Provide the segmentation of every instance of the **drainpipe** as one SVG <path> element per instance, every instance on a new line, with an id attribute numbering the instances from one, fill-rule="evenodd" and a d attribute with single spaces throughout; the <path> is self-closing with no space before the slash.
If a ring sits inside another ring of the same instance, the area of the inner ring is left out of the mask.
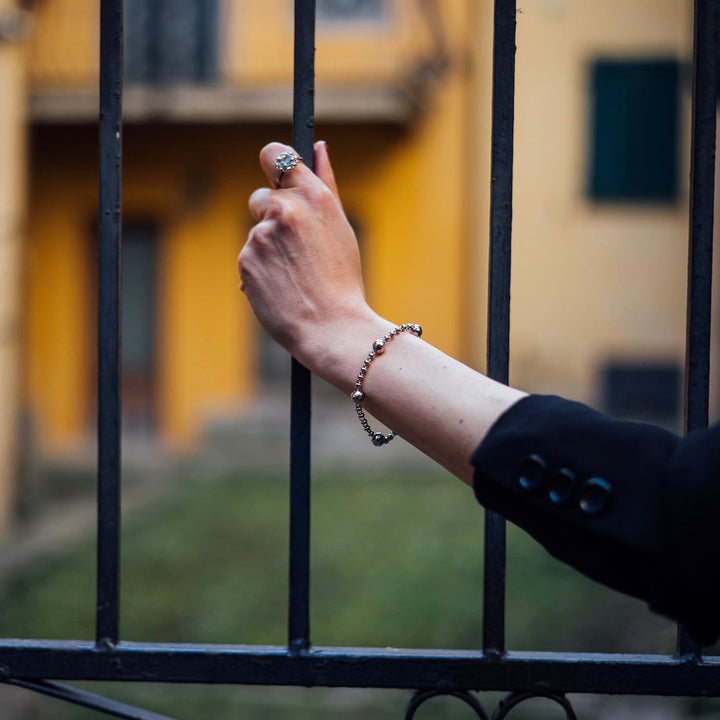
<path id="1" fill-rule="evenodd" d="M 0 0 L 0 135 L 0 538 L 8 530 L 12 516 L 19 453 L 20 401 L 22 370 L 22 335 L 21 308 L 23 269 L 23 245 L 26 228 L 24 220 L 26 189 L 26 171 L 27 159 L 26 130 L 25 47 L 23 42 L 26 26 L 26 14 L 14 0 Z"/>
<path id="2" fill-rule="evenodd" d="M 464 337 L 464 361 L 477 370 L 486 372 L 488 292 L 487 288 L 489 244 L 491 160 L 492 90 L 493 26 L 493 3 L 469 0 L 466 9 L 468 16 L 466 40 L 468 49 L 468 95 L 465 132 L 468 157 L 465 182 L 466 193 L 465 204 L 467 211 L 466 258 L 464 283 L 468 309 L 465 314 Z"/>

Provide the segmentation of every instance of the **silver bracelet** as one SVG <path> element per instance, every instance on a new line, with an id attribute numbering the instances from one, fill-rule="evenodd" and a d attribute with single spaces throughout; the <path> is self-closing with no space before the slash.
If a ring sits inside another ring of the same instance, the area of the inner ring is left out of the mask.
<path id="1" fill-rule="evenodd" d="M 362 404 L 365 399 L 365 394 L 362 389 L 365 376 L 371 364 L 376 357 L 384 352 L 386 344 L 402 332 L 409 332 L 420 338 L 422 334 L 422 327 L 417 324 L 404 324 L 394 328 L 381 338 L 374 341 L 370 352 L 363 363 L 356 379 L 355 388 L 350 396 L 355 404 L 355 409 L 359 420 L 364 430 L 370 437 L 372 443 L 377 447 L 387 444 L 397 435 L 393 430 L 387 435 L 375 431 L 370 427 L 362 408 Z"/>

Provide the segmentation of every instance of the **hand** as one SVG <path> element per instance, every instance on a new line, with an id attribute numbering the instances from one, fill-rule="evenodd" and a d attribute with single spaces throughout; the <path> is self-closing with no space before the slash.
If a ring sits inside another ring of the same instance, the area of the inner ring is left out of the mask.
<path id="1" fill-rule="evenodd" d="M 263 188 L 255 191 L 248 202 L 255 224 L 237 261 L 243 289 L 257 317 L 268 333 L 307 367 L 349 395 L 374 339 L 381 337 L 394 326 L 374 313 L 365 301 L 357 242 L 341 206 L 325 144 L 314 145 L 316 176 L 301 163 L 283 176 L 280 189 Z M 403 333 L 392 341 L 391 349 L 375 362 L 362 387 L 366 395 L 364 407 L 374 416 L 466 482 L 471 483 L 470 454 L 495 420 L 524 394 L 486 378 L 409 333 Z M 259 159 L 270 184 L 274 185 L 276 156 L 291 149 L 273 142 L 262 149 Z"/>
<path id="2" fill-rule="evenodd" d="M 322 375 L 322 368 L 317 367 L 322 348 L 344 331 L 352 331 L 352 324 L 375 317 L 365 301 L 357 241 L 343 211 L 325 143 L 319 142 L 314 147 L 316 175 L 302 163 L 283 175 L 280 189 L 260 188 L 250 196 L 249 209 L 256 224 L 252 229 L 238 259 L 241 289 L 246 295 L 259 321 L 271 336 L 304 364 Z M 274 185 L 276 156 L 292 149 L 278 143 L 270 143 L 260 152 L 260 163 L 270 183 Z"/>

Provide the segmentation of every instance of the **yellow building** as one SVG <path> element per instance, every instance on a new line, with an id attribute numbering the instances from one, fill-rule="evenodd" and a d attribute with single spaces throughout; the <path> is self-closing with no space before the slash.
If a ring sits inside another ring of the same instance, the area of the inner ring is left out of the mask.
<path id="1" fill-rule="evenodd" d="M 672 422 L 684 341 L 689 89 L 685 70 L 691 54 L 691 0 L 526 0 L 518 12 L 511 382 L 530 390 L 556 392 L 611 408 L 630 383 L 650 384 L 636 408 Z M 234 262 L 249 227 L 245 198 L 263 181 L 256 160 L 258 148 L 271 139 L 289 140 L 292 64 L 292 0 L 187 0 L 183 2 L 127 0 L 124 162 L 124 412 L 128 432 L 152 433 L 164 446 L 190 449 L 211 419 L 233 414 L 258 395 L 264 371 L 260 334 L 239 289 Z M 346 207 L 361 239 L 369 299 L 377 310 L 398 322 L 421 321 L 428 339 L 482 370 L 484 361 L 492 31 L 491 0 L 365 0 L 353 2 L 318 1 L 316 134 L 328 142 Z M 94 426 L 97 179 L 97 95 L 99 3 L 95 0 L 48 0 L 31 4 L 32 22 L 26 42 L 29 82 L 30 149 L 25 284 L 25 397 L 34 446 L 46 452 L 72 451 Z M 656 149 L 662 166 L 623 186 L 606 126 L 628 115 L 616 92 L 629 92 L 659 67 L 661 79 L 651 98 L 666 98 L 663 134 Z"/>
<path id="2" fill-rule="evenodd" d="M 613 409 L 636 392 L 665 407 L 666 422 L 670 422 L 672 397 L 679 403 L 685 339 L 686 283 L 693 3 L 668 0 L 573 2 L 566 0 L 531 0 L 518 16 L 518 71 L 516 129 L 513 313 L 512 337 L 513 379 L 536 390 L 557 392 Z M 611 160 L 617 169 L 616 188 L 608 187 L 602 176 Z M 638 153 L 641 159 L 633 168 L 622 161 Z M 613 388 L 608 370 L 616 370 L 617 387 Z"/>
<path id="3" fill-rule="evenodd" d="M 207 419 L 234 411 L 258 389 L 258 332 L 239 290 L 234 262 L 249 228 L 245 198 L 263 181 L 256 161 L 258 149 L 271 138 L 289 138 L 292 62 L 292 4 L 287 0 L 204 2 L 187 0 L 183 17 L 162 17 L 171 4 L 128 2 L 124 154 L 124 405 L 128 432 L 152 428 L 164 442 L 180 448 L 193 444 Z M 355 11 L 342 11 L 343 4 L 320 3 L 318 25 L 318 135 L 328 139 L 350 214 L 360 229 L 367 262 L 370 294 L 380 309 L 398 317 L 421 317 L 434 338 L 451 352 L 461 352 L 463 223 L 463 152 L 467 143 L 468 3 L 460 0 L 443 6 L 443 29 L 416 2 L 361 3 Z M 97 155 L 96 151 L 98 3 L 87 0 L 54 0 L 37 5 L 32 43 L 30 112 L 33 120 L 31 168 L 27 302 L 27 393 L 34 432 L 42 448 L 69 449 L 93 426 Z M 439 293 L 416 293 L 417 281 L 430 270 Z M 433 177 L 431 158 L 443 158 L 443 177 Z M 455 38 L 451 59 L 445 57 L 446 32 Z M 409 209 L 419 201 L 422 212 Z"/>

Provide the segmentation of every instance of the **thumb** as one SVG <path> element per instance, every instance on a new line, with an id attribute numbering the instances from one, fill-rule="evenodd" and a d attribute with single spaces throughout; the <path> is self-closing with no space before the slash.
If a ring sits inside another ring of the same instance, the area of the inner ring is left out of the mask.
<path id="1" fill-rule="evenodd" d="M 319 141 L 314 144 L 314 170 L 316 174 L 331 191 L 340 204 L 340 198 L 334 174 L 330 160 L 327 143 L 324 141 Z"/>

